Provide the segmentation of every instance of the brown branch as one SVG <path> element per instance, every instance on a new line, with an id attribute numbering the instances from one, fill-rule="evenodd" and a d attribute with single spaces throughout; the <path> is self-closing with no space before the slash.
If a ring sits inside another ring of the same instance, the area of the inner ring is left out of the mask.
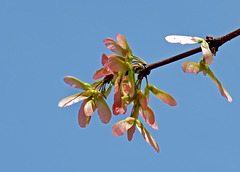
<path id="1" fill-rule="evenodd" d="M 197 47 L 199 48 L 196 48 L 186 52 L 180 54 L 169 58 L 158 62 L 146 65 L 144 69 L 140 72 L 138 78 L 142 78 L 147 75 L 149 75 L 151 70 L 157 68 L 161 66 L 163 66 L 182 59 L 197 53 L 201 52 L 201 47 Z M 221 46 L 228 41 L 229 41 L 234 38 L 240 35 L 240 28 L 226 35 L 221 37 L 215 38 L 211 36 L 207 36 L 206 39 L 209 43 L 211 49 L 214 54 L 216 54 L 216 52 L 220 46 Z"/>

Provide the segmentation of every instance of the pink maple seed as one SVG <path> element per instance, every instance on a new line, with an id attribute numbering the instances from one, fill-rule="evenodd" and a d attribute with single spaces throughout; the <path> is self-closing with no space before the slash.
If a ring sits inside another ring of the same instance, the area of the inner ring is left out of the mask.
<path id="1" fill-rule="evenodd" d="M 84 100 L 91 96 L 93 92 L 93 90 L 88 90 L 88 91 L 81 93 L 80 93 L 73 95 L 70 96 L 62 99 L 58 104 L 59 107 L 66 107 L 79 102 L 79 101 Z"/>
<path id="2" fill-rule="evenodd" d="M 141 108 L 140 107 L 139 112 L 142 117 L 147 124 L 152 128 L 156 130 L 158 130 L 158 128 L 157 124 L 155 120 L 155 116 L 153 111 L 148 105 L 146 110 L 144 110 Z"/>
<path id="3" fill-rule="evenodd" d="M 111 38 L 107 38 L 103 40 L 104 43 L 108 49 L 115 53 L 119 55 L 124 56 L 124 49 L 117 43 L 112 39 Z"/>
<path id="4" fill-rule="evenodd" d="M 159 153 L 160 150 L 158 145 L 157 143 L 150 134 L 144 127 L 142 123 L 138 120 L 135 120 L 135 122 L 137 125 L 137 127 L 139 131 L 142 135 L 148 144 L 150 145 Z"/>
<path id="5" fill-rule="evenodd" d="M 130 86 L 128 80 L 128 76 L 129 75 L 125 76 L 124 77 L 122 84 L 123 89 L 125 94 L 129 94 L 130 88 Z"/>
<path id="6" fill-rule="evenodd" d="M 131 67 L 128 71 L 128 78 L 130 90 L 129 88 L 129 94 L 130 98 L 133 98 L 135 94 L 136 89 L 135 91 L 135 89 L 136 85 L 135 87 L 136 82 L 135 84 L 136 80 L 135 77 L 135 73 L 133 69 Z"/>
<path id="7" fill-rule="evenodd" d="M 103 54 L 102 57 L 102 64 L 105 68 L 107 66 L 109 58 L 107 55 Z"/>
<path id="8" fill-rule="evenodd" d="M 125 73 L 126 71 L 126 65 L 124 61 L 120 59 L 122 58 L 118 56 L 111 56 L 108 60 L 108 68 L 113 72 L 120 72 Z"/>
<path id="9" fill-rule="evenodd" d="M 106 124 L 109 123 L 110 119 L 111 121 L 111 111 L 108 106 L 101 93 L 99 91 L 95 97 L 95 102 L 97 107 L 97 111 L 100 118 L 101 122 Z"/>
<path id="10" fill-rule="evenodd" d="M 124 120 L 117 122 L 119 123 L 114 124 L 112 128 L 112 132 L 114 136 L 122 136 L 127 130 L 133 126 L 135 119 L 136 118 L 129 117 Z"/>
<path id="11" fill-rule="evenodd" d="M 176 35 L 171 35 L 166 37 L 165 36 L 166 41 L 167 41 L 171 43 L 175 43 L 186 44 L 192 44 L 199 43 L 204 39 L 197 37 L 184 36 Z"/>
<path id="12" fill-rule="evenodd" d="M 91 119 L 91 116 L 87 116 L 85 113 L 84 108 L 86 104 L 88 101 L 89 100 L 84 100 L 79 111 L 78 116 L 78 122 L 80 126 L 80 127 L 84 128 L 87 127 Z"/>
<path id="13" fill-rule="evenodd" d="M 176 100 L 170 95 L 167 93 L 163 91 L 158 89 L 154 86 L 152 85 L 148 85 L 149 88 L 154 95 L 165 103 L 171 106 L 176 106 L 177 104 Z"/>
<path id="14" fill-rule="evenodd" d="M 112 82 L 111 82 L 107 90 L 105 91 L 104 96 L 107 97 L 108 97 L 111 92 L 113 84 Z"/>
<path id="15" fill-rule="evenodd" d="M 137 92 L 139 100 L 139 102 L 141 106 L 143 109 L 143 110 L 147 110 L 148 101 L 146 96 L 143 94 L 141 90 L 138 90 Z"/>
<path id="16" fill-rule="evenodd" d="M 213 55 L 209 47 L 208 43 L 204 40 L 203 40 L 201 44 L 202 54 L 203 52 L 204 58 L 207 64 L 209 64 L 213 63 L 214 59 L 213 60 Z"/>
<path id="17" fill-rule="evenodd" d="M 111 72 L 106 70 L 105 68 L 100 68 L 102 69 L 97 70 L 93 77 L 94 80 L 96 80 L 106 76 L 112 74 Z"/>
<path id="18" fill-rule="evenodd" d="M 212 71 L 211 71 L 209 68 L 207 72 L 210 77 L 218 87 L 220 92 L 222 96 L 226 97 L 229 102 L 232 102 L 232 99 L 228 92 L 226 90 L 214 75 Z"/>
<path id="19" fill-rule="evenodd" d="M 91 99 L 88 101 L 87 101 L 84 107 L 84 112 L 86 116 L 92 116 L 92 115 L 94 112 L 96 108 L 96 106 L 93 100 Z"/>
<path id="20" fill-rule="evenodd" d="M 136 124 L 133 124 L 132 127 L 127 130 L 127 135 L 128 141 L 131 141 L 133 137 L 133 135 L 135 132 L 136 128 Z"/>
<path id="21" fill-rule="evenodd" d="M 113 114 L 116 115 L 121 114 L 125 114 L 127 110 L 127 108 L 122 106 L 122 102 L 121 97 L 123 96 L 121 90 L 121 75 L 118 75 L 116 78 L 114 86 L 114 102 L 112 108 Z"/>
<path id="22" fill-rule="evenodd" d="M 116 39 L 118 43 L 123 49 L 128 50 L 129 48 L 128 44 L 124 36 L 120 34 L 117 34 L 116 37 Z"/>
<path id="23" fill-rule="evenodd" d="M 191 62 L 183 62 L 182 65 L 182 70 L 186 73 L 195 73 L 196 76 L 198 73 L 202 71 L 200 68 L 200 64 L 199 63 Z"/>
<path id="24" fill-rule="evenodd" d="M 131 112 L 131 116 L 130 117 L 137 119 L 138 119 L 139 113 L 139 111 L 140 105 L 135 103 L 134 101 L 133 103 L 133 107 Z M 127 137 L 129 141 L 131 141 L 133 137 L 134 131 L 135 133 L 136 125 L 137 124 L 133 124 L 133 125 L 127 132 Z"/>
<path id="25" fill-rule="evenodd" d="M 147 99 L 147 104 L 149 102 L 150 92 L 147 84 L 144 89 L 144 93 Z"/>
<path id="26" fill-rule="evenodd" d="M 70 76 L 66 76 L 65 78 L 64 76 L 64 82 L 68 84 L 73 87 L 84 90 L 90 90 L 92 89 L 91 85 L 88 84 L 81 81 L 74 77 Z"/>

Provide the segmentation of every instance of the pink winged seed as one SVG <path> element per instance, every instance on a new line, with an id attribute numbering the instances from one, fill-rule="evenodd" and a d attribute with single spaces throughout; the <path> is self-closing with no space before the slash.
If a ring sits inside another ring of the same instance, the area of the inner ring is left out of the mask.
<path id="1" fill-rule="evenodd" d="M 124 36 L 120 34 L 117 34 L 116 37 L 116 39 L 118 43 L 122 48 L 126 50 L 129 49 L 128 43 L 127 42 Z"/>
<path id="2" fill-rule="evenodd" d="M 140 108 L 139 112 L 142 117 L 147 124 L 152 128 L 156 130 L 158 130 L 158 128 L 157 124 L 155 120 L 155 116 L 153 111 L 152 110 L 148 105 L 146 110 L 142 110 L 144 109 Z"/>
<path id="3" fill-rule="evenodd" d="M 101 122 L 106 124 L 110 122 L 109 121 L 111 120 L 111 112 L 106 102 L 101 95 L 101 97 L 99 97 L 97 96 L 95 101 L 97 108 L 98 114 L 100 118 Z"/>
<path id="4" fill-rule="evenodd" d="M 123 72 L 123 74 L 126 70 L 126 65 L 124 61 L 123 62 L 119 56 L 111 56 L 108 61 L 108 67 L 111 71 L 116 72 Z"/>
<path id="5" fill-rule="evenodd" d="M 91 96 L 92 90 L 88 90 L 88 91 L 81 93 L 76 94 L 62 99 L 58 104 L 59 107 L 66 107 L 79 102 L 80 101 L 86 99 Z"/>
<path id="6" fill-rule="evenodd" d="M 129 141 L 131 141 L 133 137 L 134 132 L 135 134 L 136 124 L 133 124 L 132 127 L 127 130 L 127 137 Z"/>
<path id="7" fill-rule="evenodd" d="M 177 104 L 176 100 L 170 95 L 167 93 L 163 91 L 158 89 L 154 86 L 153 85 L 149 85 L 149 88 L 154 95 L 165 103 L 171 106 L 176 106 Z"/>
<path id="8" fill-rule="evenodd" d="M 133 69 L 129 69 L 131 70 L 128 70 L 128 78 L 130 89 L 129 90 L 129 94 L 130 98 L 133 98 L 135 94 L 135 81 L 136 83 L 135 78 L 135 74 L 134 76 L 135 73 Z"/>
<path id="9" fill-rule="evenodd" d="M 147 84 L 144 89 L 144 93 L 147 99 L 147 104 L 149 102 L 150 92 Z"/>
<path id="10" fill-rule="evenodd" d="M 97 70 L 93 77 L 94 80 L 96 80 L 111 74 L 112 73 L 108 71 L 104 68 L 100 68 L 102 69 Z"/>
<path id="11" fill-rule="evenodd" d="M 86 116 L 92 116 L 92 115 L 94 112 L 96 108 L 96 106 L 93 100 L 88 100 L 85 105 L 84 108 L 84 112 Z"/>
<path id="12" fill-rule="evenodd" d="M 110 57 L 105 54 L 103 54 L 102 57 L 102 64 L 105 68 L 107 66 L 109 58 Z"/>
<path id="13" fill-rule="evenodd" d="M 124 53 L 124 49 L 117 43 L 112 39 L 111 38 L 107 38 L 103 40 L 103 41 L 107 48 L 111 50 L 113 52 L 119 55 L 124 56 L 123 51 Z"/>
<path id="14" fill-rule="evenodd" d="M 126 119 L 119 122 L 113 125 L 112 130 L 113 135 L 116 136 L 122 136 L 127 130 L 133 126 L 135 118 L 129 117 L 127 118 Z"/>
<path id="15" fill-rule="evenodd" d="M 171 43 L 175 43 L 186 44 L 193 44 L 198 43 L 198 41 L 202 38 L 195 37 L 185 36 L 175 35 L 171 35 L 169 36 L 168 36 L 164 39 L 167 39 L 165 40 Z"/>
<path id="16" fill-rule="evenodd" d="M 207 64 L 209 64 L 213 63 L 214 60 L 213 57 L 211 50 L 210 51 L 209 46 L 207 42 L 205 41 L 204 40 L 201 44 L 202 54 L 203 52 L 204 58 Z"/>
<path id="17" fill-rule="evenodd" d="M 150 134 L 144 127 L 142 123 L 139 121 L 137 121 L 137 127 L 140 132 L 146 141 L 150 145 L 159 153 L 160 150 L 158 145 L 151 135 Z"/>
<path id="18" fill-rule="evenodd" d="M 91 85 L 88 84 L 81 81 L 74 77 L 70 76 L 66 76 L 65 78 L 64 76 L 64 82 L 68 84 L 73 87 L 84 90 L 88 90 L 92 89 Z"/>
<path id="19" fill-rule="evenodd" d="M 78 122 L 80 126 L 80 127 L 84 128 L 87 127 L 91 119 L 91 116 L 87 116 L 85 113 L 84 109 L 85 105 L 88 101 L 89 100 L 84 100 L 79 111 L 78 116 Z"/>
<path id="20" fill-rule="evenodd" d="M 226 97 L 229 102 L 232 102 L 232 99 L 228 92 L 226 90 L 214 75 L 210 69 L 208 73 L 208 74 L 210 77 L 218 87 L 220 92 L 222 96 Z"/>
<path id="21" fill-rule="evenodd" d="M 199 73 L 201 71 L 199 65 L 199 63 L 189 62 L 183 62 L 182 65 L 182 70 L 186 73 L 195 73 L 195 75 Z"/>
<path id="22" fill-rule="evenodd" d="M 125 114 L 127 110 L 127 107 L 123 107 L 122 105 L 122 101 L 121 99 L 122 95 L 121 90 L 121 76 L 118 76 L 115 81 L 114 88 L 114 102 L 112 108 L 113 114 L 116 115 L 121 114 Z"/>
<path id="23" fill-rule="evenodd" d="M 138 95 L 140 104 L 143 109 L 143 110 L 147 110 L 148 102 L 147 97 L 143 94 L 141 90 L 140 89 L 137 93 Z"/>

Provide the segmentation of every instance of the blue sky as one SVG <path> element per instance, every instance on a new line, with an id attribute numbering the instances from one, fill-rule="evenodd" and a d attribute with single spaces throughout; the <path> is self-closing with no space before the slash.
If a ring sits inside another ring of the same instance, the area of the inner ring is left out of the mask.
<path id="1" fill-rule="evenodd" d="M 216 85 L 207 76 L 182 73 L 181 64 L 185 61 L 200 61 L 202 56 L 200 53 L 169 65 L 153 70 L 148 78 L 150 83 L 172 95 L 178 101 L 178 106 L 170 107 L 157 100 L 154 96 L 150 96 L 150 105 L 154 111 L 159 128 L 158 132 L 146 127 L 161 147 L 159 154 L 147 143 L 137 131 L 132 142 L 128 142 L 126 136 L 114 137 L 111 132 L 111 127 L 117 122 L 129 116 L 129 112 L 122 116 L 113 116 L 111 122 L 107 125 L 101 123 L 97 114 L 95 113 L 88 127 L 84 130 L 78 126 L 77 115 L 80 103 L 61 109 L 57 105 L 62 98 L 80 92 L 63 82 L 63 78 L 68 75 L 76 77 L 85 82 L 93 83 L 92 75 L 101 67 L 101 53 L 111 54 L 102 42 L 104 38 L 111 37 L 115 39 L 115 35 L 120 33 L 125 36 L 134 54 L 142 58 L 149 64 L 172 56 L 194 48 L 199 45 L 185 45 L 171 44 L 165 41 L 165 36 L 174 34 L 204 37 L 208 35 L 221 36 L 239 28 L 239 10 L 240 2 L 234 0 L 222 1 L 192 1 L 188 0 L 182 1 L 147 1 L 143 0 L 139 1 L 119 1 L 45 0 L 0 0 L 0 58 L 1 62 L 0 73 L 1 78 L 0 87 L 0 138 L 0 171 L 46 172 L 85 171 L 158 171 L 171 172 L 180 171 L 189 172 L 216 171 L 220 172 L 240 170 L 240 142 L 239 135 L 240 127 L 239 123 L 240 119 L 239 111 L 240 99 L 239 65 L 240 61 L 239 54 L 240 37 L 229 42 L 220 48 L 214 62 L 210 67 L 232 97 L 234 102 L 229 103 L 226 98 L 221 96 Z M 107 101 L 111 106 L 113 102 L 111 94 Z"/>

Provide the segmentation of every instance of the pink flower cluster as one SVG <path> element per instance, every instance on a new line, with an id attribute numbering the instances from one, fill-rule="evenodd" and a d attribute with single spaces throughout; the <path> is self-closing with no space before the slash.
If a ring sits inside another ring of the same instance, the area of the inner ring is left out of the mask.
<path id="1" fill-rule="evenodd" d="M 60 107 L 65 107 L 83 100 L 78 116 L 78 122 L 81 127 L 87 127 L 90 121 L 92 115 L 96 109 L 100 118 L 103 123 L 108 123 L 111 118 L 111 112 L 105 100 L 111 91 L 112 86 L 114 86 L 114 101 L 112 107 L 112 111 L 114 115 L 119 115 L 126 114 L 128 105 L 133 104 L 130 117 L 115 124 L 112 128 L 112 132 L 114 136 L 121 136 L 127 131 L 128 140 L 131 141 L 136 128 L 136 126 L 144 138 L 155 150 L 159 152 L 159 147 L 153 138 L 138 119 L 139 115 L 140 114 L 145 122 L 152 128 L 157 130 L 158 128 L 153 111 L 148 104 L 149 100 L 150 92 L 165 103 L 171 106 L 176 106 L 177 104 L 174 98 L 165 92 L 158 89 L 154 86 L 147 83 L 143 93 L 141 87 L 142 79 L 136 79 L 137 69 L 143 69 L 146 63 L 140 58 L 132 55 L 132 51 L 129 46 L 124 36 L 119 33 L 116 37 L 117 42 L 110 38 L 104 39 L 104 45 L 116 54 L 107 55 L 103 54 L 102 57 L 102 63 L 103 67 L 101 69 L 97 70 L 93 77 L 93 80 L 102 79 L 90 85 L 70 76 L 65 77 L 64 80 L 67 84 L 79 89 L 84 90 L 84 92 L 67 97 L 61 100 L 58 105 Z M 109 76 L 112 76 L 108 82 L 105 82 Z"/>

